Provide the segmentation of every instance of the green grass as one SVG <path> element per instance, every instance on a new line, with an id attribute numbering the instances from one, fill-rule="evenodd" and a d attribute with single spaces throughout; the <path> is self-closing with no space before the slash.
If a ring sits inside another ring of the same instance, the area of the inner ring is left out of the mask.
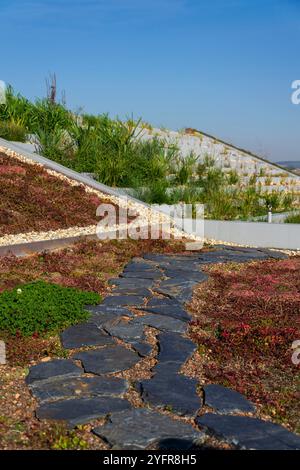
<path id="1" fill-rule="evenodd" d="M 53 333 L 57 332 L 69 326 L 86 320 L 90 314 L 83 307 L 88 304 L 98 304 L 101 299 L 99 295 L 93 292 L 87 292 L 72 288 L 68 288 L 42 281 L 38 281 L 16 287 L 12 290 L 5 291 L 0 294 L 0 330 L 8 332 L 14 335 L 19 334 L 23 336 L 30 336 L 34 334 Z"/>
<path id="2" fill-rule="evenodd" d="M 25 142 L 26 140 L 26 133 L 27 135 L 26 129 L 22 123 L 16 122 L 12 120 L 10 121 L 0 121 L 0 137 L 4 139 L 12 141 Z"/>
<path id="3" fill-rule="evenodd" d="M 300 224 L 300 214 L 294 214 L 296 215 L 292 215 L 288 216 L 285 220 L 285 223 L 298 224 Z"/>

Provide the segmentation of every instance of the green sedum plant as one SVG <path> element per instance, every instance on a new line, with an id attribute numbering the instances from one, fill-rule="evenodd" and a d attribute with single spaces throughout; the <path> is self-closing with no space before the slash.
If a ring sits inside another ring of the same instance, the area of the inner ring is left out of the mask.
<path id="1" fill-rule="evenodd" d="M 0 330 L 8 332 L 12 334 L 19 334 L 23 336 L 30 336 L 35 334 L 50 333 L 55 333 L 69 326 L 86 320 L 89 316 L 89 312 L 83 309 L 86 304 L 98 304 L 102 298 L 96 293 L 82 291 L 75 288 L 65 287 L 43 281 L 38 281 L 16 287 L 12 290 L 5 291 L 0 294 Z"/>

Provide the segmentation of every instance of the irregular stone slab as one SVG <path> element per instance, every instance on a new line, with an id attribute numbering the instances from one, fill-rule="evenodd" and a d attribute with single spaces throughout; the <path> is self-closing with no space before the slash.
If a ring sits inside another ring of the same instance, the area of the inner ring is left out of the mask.
<path id="1" fill-rule="evenodd" d="M 189 288 L 187 287 L 193 288 L 197 283 L 196 281 L 192 280 L 188 280 L 185 278 L 173 279 L 169 278 L 171 279 L 166 279 L 160 282 L 159 287 L 154 287 L 153 290 L 156 291 L 156 289 L 168 289 L 185 288 Z"/>
<path id="2" fill-rule="evenodd" d="M 135 320 L 135 322 L 150 326 L 155 328 L 161 330 L 179 333 L 184 333 L 187 329 L 187 324 L 180 320 L 170 317 L 162 315 L 154 314 L 149 314 L 144 316 L 138 317 Z"/>
<path id="3" fill-rule="evenodd" d="M 162 298 L 154 297 L 150 299 L 150 300 L 147 304 L 147 308 L 158 307 L 167 306 L 172 307 L 176 307 L 174 308 L 180 307 L 180 306 L 179 302 L 174 299 L 173 299 L 166 297 Z"/>
<path id="4" fill-rule="evenodd" d="M 263 421 L 259 419 L 241 416 L 232 416 L 220 415 L 208 413 L 196 419 L 198 425 L 206 429 L 211 433 L 243 449 L 264 450 L 300 450 L 300 437 L 290 432 L 281 426 L 270 422 Z"/>
<path id="5" fill-rule="evenodd" d="M 137 363 L 140 359 L 136 353 L 121 346 L 117 345 L 115 346 L 111 346 L 101 349 L 77 353 L 74 357 L 82 362 L 85 372 L 92 373 L 99 375 L 109 373 L 117 372 L 129 369 Z"/>
<path id="6" fill-rule="evenodd" d="M 174 318 L 185 322 L 189 322 L 191 320 L 191 316 L 185 311 L 179 303 L 178 302 L 176 307 L 163 305 L 162 306 L 146 307 L 141 308 L 143 311 L 152 313 L 165 316 Z"/>
<path id="7" fill-rule="evenodd" d="M 144 259 L 151 261 L 158 265 L 161 265 L 166 262 L 167 263 L 178 262 L 180 261 L 189 263 L 194 261 L 198 261 L 199 257 L 199 254 L 173 255 L 166 255 L 160 254 L 148 253 L 143 256 Z"/>
<path id="8" fill-rule="evenodd" d="M 162 288 L 160 287 L 154 288 L 155 292 L 169 297 L 177 302 L 183 304 L 191 300 L 193 293 L 193 289 L 189 287 L 185 287 L 177 286 L 176 287 L 166 288 Z"/>
<path id="9" fill-rule="evenodd" d="M 139 296 L 131 295 L 122 295 L 118 296 L 110 296 L 105 298 L 102 303 L 103 306 L 119 307 L 126 306 L 142 306 L 144 303 L 144 298 Z"/>
<path id="10" fill-rule="evenodd" d="M 193 280 L 199 282 L 199 283 L 205 281 L 206 279 L 202 272 L 193 271 L 177 270 L 176 270 L 169 269 L 164 271 L 164 275 L 169 278 L 175 279 L 179 278 L 183 278 L 187 280 Z"/>
<path id="11" fill-rule="evenodd" d="M 36 412 L 38 419 L 46 419 L 62 421 L 66 422 L 70 428 L 78 425 L 87 423 L 92 420 L 105 417 L 108 413 L 121 411 L 130 409 L 131 405 L 127 400 L 119 398 L 103 397 L 98 397 L 96 398 L 79 398 L 66 400 L 62 400 L 49 403 L 45 403 L 38 408 Z"/>
<path id="12" fill-rule="evenodd" d="M 55 359 L 48 362 L 43 362 L 37 365 L 31 367 L 29 373 L 26 378 L 26 384 L 32 384 L 38 381 L 46 380 L 55 377 L 68 377 L 77 376 L 82 374 L 82 369 L 75 364 L 72 360 L 62 359 Z"/>
<path id="13" fill-rule="evenodd" d="M 210 384 L 203 387 L 205 396 L 204 400 L 205 404 L 222 414 L 244 412 L 254 412 L 256 407 L 241 394 L 235 391 L 225 387 L 218 385 L 214 384 Z"/>
<path id="14" fill-rule="evenodd" d="M 145 342 L 144 329 L 144 325 L 133 320 L 129 322 L 121 321 L 117 323 L 109 323 L 104 326 L 105 330 L 111 335 L 121 339 L 126 342 L 130 343 L 135 350 L 142 356 L 146 356 L 151 353 L 152 348 L 149 344 Z"/>
<path id="15" fill-rule="evenodd" d="M 103 396 L 119 396 L 125 393 L 128 388 L 128 382 L 122 379 L 114 377 L 101 377 L 97 376 L 93 377 L 79 376 L 81 377 L 60 377 L 49 382 L 38 382 L 32 386 L 31 390 L 33 395 L 41 402 L 72 398 Z"/>
<path id="16" fill-rule="evenodd" d="M 113 339 L 98 328 L 95 324 L 91 323 L 85 323 L 73 326 L 72 326 L 63 331 L 60 336 L 63 347 L 67 349 L 71 349 L 80 348 L 86 346 L 102 346 L 110 344 L 114 344 Z"/>
<path id="17" fill-rule="evenodd" d="M 152 295 L 150 290 L 142 287 L 133 286 L 121 287 L 119 286 L 112 291 L 112 295 L 132 295 L 139 296 L 145 298 L 149 297 Z"/>
<path id="18" fill-rule="evenodd" d="M 160 443 L 168 439 L 179 439 L 185 441 L 187 449 L 203 440 L 203 434 L 197 431 L 189 424 L 174 420 L 169 417 L 147 409 L 139 408 L 111 415 L 108 422 L 103 426 L 93 429 L 93 433 L 108 442 L 111 447 L 122 450 L 142 450 L 156 443 L 160 448 Z"/>
<path id="19" fill-rule="evenodd" d="M 140 262 L 134 263 L 136 262 L 131 262 L 126 265 L 124 269 L 124 272 L 134 272 L 139 271 L 137 272 L 145 271 L 158 272 L 158 270 L 152 265 L 148 263 L 144 262 Z"/>
<path id="20" fill-rule="evenodd" d="M 163 274 L 159 271 L 147 270 L 143 270 L 145 271 L 133 271 L 123 272 L 120 276 L 127 279 L 128 278 L 148 279 L 152 279 L 156 280 L 162 278 Z"/>
<path id="21" fill-rule="evenodd" d="M 144 325 L 140 323 L 133 321 L 120 321 L 115 324 L 111 324 L 107 323 L 104 327 L 107 332 L 111 335 L 121 339 L 127 342 L 136 341 L 140 341 L 144 339 Z"/>
<path id="22" fill-rule="evenodd" d="M 124 288 L 127 286 L 134 287 L 138 287 L 143 288 L 141 287 L 147 288 L 151 288 L 154 283 L 155 282 L 151 279 L 144 279 L 130 278 L 126 278 L 122 277 L 124 278 L 118 278 L 110 279 L 108 282 L 109 285 L 121 286 Z"/>
<path id="23" fill-rule="evenodd" d="M 189 378 L 179 374 L 170 374 L 169 376 L 165 376 L 165 374 L 157 374 L 151 379 L 139 382 L 138 386 L 141 392 L 143 401 L 155 406 L 163 408 L 183 416 L 195 416 L 202 405 L 201 400 L 197 393 L 197 380 Z"/>
<path id="24" fill-rule="evenodd" d="M 190 358 L 197 348 L 196 344 L 187 338 L 186 338 L 176 333 L 165 332 L 158 335 L 159 351 L 158 356 L 158 360 L 159 364 L 166 362 L 174 362 L 178 363 L 182 365 Z"/>
<path id="25" fill-rule="evenodd" d="M 95 306 L 90 306 L 88 307 L 88 311 L 94 314 L 103 315 L 103 317 L 107 316 L 108 320 L 122 316 L 132 316 L 132 312 L 128 309 L 125 307 L 118 306 L 114 306 L 99 304 L 101 305 Z M 88 322 L 91 323 L 91 317 Z"/>
<path id="26" fill-rule="evenodd" d="M 135 341 L 133 342 L 131 342 L 132 347 L 137 351 L 139 355 L 143 357 L 147 356 L 151 353 L 152 349 L 152 346 L 149 344 L 145 342 L 141 342 Z"/>
<path id="27" fill-rule="evenodd" d="M 170 361 L 171 362 L 166 361 L 162 363 L 158 362 L 157 362 L 155 366 L 151 369 L 152 371 L 155 376 L 164 377 L 168 377 L 171 375 L 175 375 L 179 373 L 181 368 L 183 364 L 182 362 Z"/>

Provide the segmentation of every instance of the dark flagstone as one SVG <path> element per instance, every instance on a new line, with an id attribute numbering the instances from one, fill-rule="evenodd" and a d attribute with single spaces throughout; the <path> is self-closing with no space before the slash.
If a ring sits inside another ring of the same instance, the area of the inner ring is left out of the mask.
<path id="1" fill-rule="evenodd" d="M 225 387 L 218 385 L 214 384 L 210 384 L 203 387 L 204 391 L 204 400 L 205 404 L 219 412 L 224 414 L 229 413 L 235 413 L 242 412 L 246 413 L 255 411 L 255 406 L 249 401 L 241 394 L 235 391 Z"/>
<path id="2" fill-rule="evenodd" d="M 77 376 L 82 374 L 83 370 L 75 364 L 72 360 L 62 359 L 56 359 L 46 362 L 42 362 L 37 365 L 31 367 L 29 373 L 26 378 L 26 384 L 32 384 L 38 381 L 46 380 L 55 377 L 64 377 Z"/>
<path id="3" fill-rule="evenodd" d="M 117 345 L 115 346 L 109 346 L 105 348 L 78 353 L 74 355 L 74 359 L 78 359 L 82 362 L 85 372 L 90 373 L 98 374 L 98 375 L 126 370 L 135 365 L 141 358 L 136 353 L 121 346 Z"/>
<path id="4" fill-rule="evenodd" d="M 169 278 L 175 279 L 179 278 L 189 280 L 193 280 L 199 282 L 199 283 L 205 281 L 206 279 L 202 272 L 192 271 L 177 270 L 173 269 L 169 269 L 164 271 L 164 275 Z"/>
<path id="5" fill-rule="evenodd" d="M 143 401 L 152 405 L 163 408 L 183 416 L 195 416 L 202 405 L 201 400 L 197 393 L 197 380 L 189 378 L 179 374 L 170 373 L 167 377 L 165 374 L 156 374 L 152 379 L 141 381 L 136 385 L 140 389 Z"/>
<path id="6" fill-rule="evenodd" d="M 121 278 L 116 278 L 108 280 L 108 284 L 111 285 L 119 286 L 123 288 L 129 287 L 150 288 L 153 286 L 154 282 L 152 279 L 145 279 L 129 278 L 119 277 Z"/>
<path id="7" fill-rule="evenodd" d="M 134 321 L 120 321 L 114 324 L 107 323 L 104 327 L 105 331 L 106 331 L 112 336 L 114 336 L 123 340 L 126 342 L 136 341 L 140 341 L 144 339 L 144 326 L 141 324 Z"/>
<path id="8" fill-rule="evenodd" d="M 169 298 L 170 297 L 157 298 L 159 297 L 152 297 L 147 304 L 147 308 L 158 307 L 166 306 L 171 307 L 180 307 L 180 303 L 177 300 Z"/>
<path id="9" fill-rule="evenodd" d="M 43 404 L 37 409 L 36 414 L 39 419 L 47 419 L 67 422 L 70 428 L 80 424 L 84 424 L 95 419 L 103 418 L 109 413 L 121 411 L 132 408 L 130 404 L 127 400 L 121 398 L 107 397 L 99 397 L 95 398 L 80 398 L 57 401 Z"/>
<path id="10" fill-rule="evenodd" d="M 186 303 L 187 301 L 191 300 L 193 292 L 193 289 L 190 287 L 180 287 L 164 288 L 159 287 L 152 289 L 159 294 L 163 295 L 168 296 L 172 299 L 182 304 L 182 303 Z"/>
<path id="11" fill-rule="evenodd" d="M 119 396 L 125 393 L 128 388 L 128 382 L 122 379 L 114 377 L 98 377 L 100 376 L 89 377 L 83 376 L 77 377 L 60 377 L 47 382 L 38 382 L 32 386 L 31 390 L 34 395 L 40 402 L 57 400 L 69 398 L 74 398 L 100 396 Z"/>
<path id="12" fill-rule="evenodd" d="M 198 425 L 202 428 L 206 429 L 212 434 L 222 438 L 229 442 L 234 444 L 240 448 L 258 450 L 300 450 L 300 437 L 290 432 L 282 426 L 255 418 L 240 416 L 232 416 L 220 415 L 208 413 L 196 419 Z"/>
<path id="13" fill-rule="evenodd" d="M 186 338 L 176 333 L 165 332 L 158 335 L 159 350 L 158 357 L 158 363 L 162 364 L 165 362 L 175 362 L 182 365 L 187 361 L 196 350 L 197 348 L 196 344 L 189 339 Z"/>
<path id="14" fill-rule="evenodd" d="M 159 272 L 154 266 L 148 263 L 144 262 L 131 262 L 126 265 L 124 269 L 124 272 L 134 272 L 138 271 L 139 272 L 144 271 Z"/>
<path id="15" fill-rule="evenodd" d="M 149 297 L 152 295 L 150 290 L 142 287 L 134 286 L 128 287 L 130 286 L 124 287 L 119 286 L 112 290 L 112 295 L 131 295 L 139 296 L 144 298 Z"/>
<path id="16" fill-rule="evenodd" d="M 143 271 L 129 271 L 123 272 L 120 276 L 123 278 L 127 279 L 131 278 L 146 279 L 151 279 L 155 280 L 159 279 L 163 276 L 162 272 L 158 271 L 150 270 L 145 270 Z"/>
<path id="17" fill-rule="evenodd" d="M 187 324 L 180 320 L 170 317 L 162 315 L 154 314 L 148 314 L 144 316 L 136 317 L 135 323 L 140 323 L 161 330 L 169 331 L 177 333 L 185 333 L 187 329 Z"/>
<path id="18" fill-rule="evenodd" d="M 152 350 L 152 346 L 149 344 L 145 342 L 142 342 L 134 341 L 130 343 L 133 348 L 137 351 L 140 356 L 144 357 L 149 355 L 150 354 Z"/>
<path id="19" fill-rule="evenodd" d="M 105 298 L 102 303 L 102 306 L 120 307 L 125 306 L 142 306 L 144 303 L 144 298 L 139 296 L 131 295 L 122 295 L 118 296 L 110 296 Z"/>
<path id="20" fill-rule="evenodd" d="M 131 311 L 128 308 L 120 306 L 115 306 L 99 304 L 100 305 L 94 306 L 89 306 L 87 309 L 89 312 L 100 315 L 103 315 L 103 317 L 107 316 L 109 321 L 112 317 L 116 318 L 122 316 L 127 316 L 131 317 L 133 315 Z M 91 322 L 90 320 L 89 318 L 89 322 Z"/>
<path id="21" fill-rule="evenodd" d="M 179 303 L 178 302 L 176 307 L 164 305 L 158 306 L 149 307 L 145 307 L 141 308 L 141 310 L 147 312 L 165 316 L 174 318 L 182 321 L 187 322 L 191 321 L 191 316 L 183 309 Z"/>
<path id="22" fill-rule="evenodd" d="M 105 324 L 104 328 L 109 334 L 123 340 L 124 341 L 131 344 L 131 345 L 142 357 L 146 356 L 151 353 L 152 348 L 149 344 L 145 342 L 144 329 L 144 325 L 135 320 L 127 322 L 122 321 L 115 323 L 116 322 Z"/>
<path id="23" fill-rule="evenodd" d="M 204 438 L 203 434 L 197 431 L 189 424 L 174 420 L 169 417 L 150 410 L 138 408 L 119 413 L 115 413 L 110 416 L 108 422 L 103 426 L 99 426 L 92 431 L 97 435 L 108 442 L 111 447 L 122 450 L 141 450 L 145 449 L 151 445 L 157 444 L 159 448 L 161 443 L 168 439 L 178 439 L 187 441 L 186 448 L 190 448 L 194 444 L 199 443 Z"/>
<path id="24" fill-rule="evenodd" d="M 72 326 L 63 331 L 60 336 L 63 347 L 67 349 L 71 349 L 80 348 L 86 346 L 102 346 L 110 344 L 114 344 L 113 339 L 98 328 L 95 324 L 91 323 L 85 323 L 73 326 Z"/>

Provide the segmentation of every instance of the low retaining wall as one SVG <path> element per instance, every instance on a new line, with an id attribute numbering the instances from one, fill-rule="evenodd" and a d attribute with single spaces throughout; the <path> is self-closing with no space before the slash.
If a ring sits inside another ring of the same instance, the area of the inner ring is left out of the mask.
<path id="1" fill-rule="evenodd" d="M 256 247 L 275 248 L 296 250 L 300 249 L 300 224 L 271 224 L 260 222 L 221 221 L 213 220 L 205 220 L 204 225 L 204 233 L 206 239 L 212 239 L 220 241 L 252 246 Z"/>

